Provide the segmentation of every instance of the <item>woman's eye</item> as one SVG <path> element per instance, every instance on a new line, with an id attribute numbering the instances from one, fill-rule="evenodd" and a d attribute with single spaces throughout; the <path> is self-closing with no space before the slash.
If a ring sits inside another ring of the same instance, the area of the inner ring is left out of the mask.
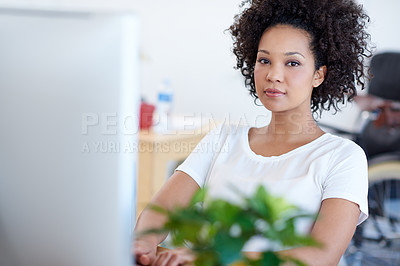
<path id="1" fill-rule="evenodd" d="M 258 60 L 259 63 L 264 64 L 269 64 L 270 61 L 267 59 L 262 58 Z"/>
<path id="2" fill-rule="evenodd" d="M 291 61 L 287 63 L 288 66 L 295 67 L 300 65 L 300 63 L 295 61 Z"/>

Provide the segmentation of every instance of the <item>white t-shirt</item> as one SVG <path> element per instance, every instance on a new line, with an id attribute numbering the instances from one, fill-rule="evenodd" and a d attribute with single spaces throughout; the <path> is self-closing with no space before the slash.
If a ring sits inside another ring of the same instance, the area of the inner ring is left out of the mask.
<path id="1" fill-rule="evenodd" d="M 279 156 L 264 157 L 256 154 L 251 150 L 248 139 L 249 127 L 223 126 L 215 129 L 206 135 L 184 162 L 176 169 L 185 172 L 195 180 L 202 187 L 207 184 L 209 196 L 215 198 L 221 198 L 235 202 L 241 199 L 237 194 L 237 188 L 245 195 L 251 195 L 261 183 L 271 194 L 284 197 L 287 201 L 312 214 L 317 213 L 323 200 L 329 198 L 339 198 L 348 200 L 358 204 L 361 211 L 358 221 L 358 225 L 368 217 L 368 208 L 367 201 L 368 181 L 367 162 L 366 157 L 362 149 L 352 141 L 327 133 L 311 142 Z M 298 226 L 299 232 L 308 233 L 312 225 L 312 220 Z M 245 249 L 248 250 L 258 250 L 258 247 Z"/>

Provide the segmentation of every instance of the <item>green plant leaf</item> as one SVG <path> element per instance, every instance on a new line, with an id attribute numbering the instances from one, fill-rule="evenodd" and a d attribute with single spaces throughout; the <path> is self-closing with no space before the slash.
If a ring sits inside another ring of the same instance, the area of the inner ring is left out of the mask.
<path id="1" fill-rule="evenodd" d="M 152 209 L 167 216 L 167 221 L 163 228 L 150 230 L 144 233 L 164 233 L 168 231 L 171 233 L 172 243 L 176 246 L 183 246 L 188 244 L 196 256 L 195 265 L 208 266 L 227 265 L 237 260 L 242 260 L 248 265 L 260 266 L 267 265 L 278 265 L 285 260 L 289 260 L 299 265 L 301 262 L 288 258 L 280 257 L 270 250 L 265 251 L 259 259 L 254 260 L 243 257 L 241 251 L 245 243 L 253 236 L 264 236 L 270 241 L 286 248 L 301 246 L 318 245 L 310 236 L 298 234 L 295 225 L 297 219 L 302 218 L 316 219 L 314 215 L 305 214 L 296 207 L 286 202 L 283 198 L 274 196 L 268 193 L 263 186 L 259 186 L 251 197 L 243 197 L 242 204 L 236 204 L 220 199 L 208 199 L 206 204 L 201 204 L 207 196 L 207 189 L 199 190 L 193 197 L 188 207 L 181 207 L 170 210 L 166 210 L 159 206 L 151 206 Z"/>
<path id="2" fill-rule="evenodd" d="M 214 200 L 208 204 L 205 210 L 207 217 L 208 217 L 213 221 L 217 221 L 221 223 L 225 226 L 230 227 L 235 221 L 240 214 L 241 208 L 226 201 L 222 200 Z"/>
<path id="3" fill-rule="evenodd" d="M 162 207 L 157 205 L 149 205 L 149 208 L 152 210 L 162 214 L 167 215 L 168 213 L 168 211 Z"/>
<path id="4" fill-rule="evenodd" d="M 215 239 L 215 249 L 219 255 L 220 257 L 220 261 L 223 265 L 227 265 L 232 263 L 242 257 L 241 252 L 244 244 L 244 241 L 240 238 L 236 238 L 229 236 L 229 232 L 223 231 L 221 231 L 216 234 Z"/>
<path id="5" fill-rule="evenodd" d="M 196 204 L 204 202 L 204 200 L 207 194 L 207 189 L 203 188 L 204 189 L 199 189 L 193 196 L 190 202 L 190 206 L 196 205 Z"/>
<path id="6" fill-rule="evenodd" d="M 261 265 L 264 266 L 272 266 L 281 265 L 279 264 L 283 261 L 282 260 L 276 253 L 272 252 L 265 252 L 262 257 L 261 260 Z"/>

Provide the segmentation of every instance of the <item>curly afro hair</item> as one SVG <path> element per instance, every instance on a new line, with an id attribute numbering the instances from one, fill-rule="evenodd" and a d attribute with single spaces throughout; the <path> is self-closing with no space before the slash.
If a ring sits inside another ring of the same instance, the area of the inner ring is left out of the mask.
<path id="1" fill-rule="evenodd" d="M 365 67 L 365 59 L 371 56 L 369 45 L 370 36 L 365 29 L 366 25 L 369 21 L 369 17 L 363 10 L 361 5 L 357 5 L 353 0 L 245 0 L 240 7 L 249 6 L 240 14 L 235 16 L 233 25 L 229 29 L 234 41 L 233 51 L 237 59 L 236 68 L 240 70 L 245 79 L 245 85 L 249 87 L 250 94 L 257 99 L 254 76 L 254 69 L 256 61 L 259 41 L 266 29 L 278 24 L 289 25 L 306 31 L 311 35 L 310 47 L 315 59 L 315 70 L 326 64 L 327 72 L 324 82 L 317 88 L 313 90 L 311 101 L 311 109 L 313 113 L 324 110 L 329 110 L 332 106 L 335 111 L 339 110 L 338 103 L 344 103 L 346 98 L 350 101 L 357 95 L 356 82 L 364 90 Z"/>

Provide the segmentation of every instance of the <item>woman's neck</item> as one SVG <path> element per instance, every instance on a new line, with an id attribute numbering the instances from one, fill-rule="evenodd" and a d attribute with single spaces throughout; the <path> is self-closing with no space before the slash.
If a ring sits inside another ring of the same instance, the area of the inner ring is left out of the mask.
<path id="1" fill-rule="evenodd" d="M 320 136 L 324 133 L 318 126 L 315 121 L 310 111 L 309 113 L 293 113 L 289 114 L 277 113 L 272 113 L 271 123 L 266 127 L 266 134 L 273 138 L 277 140 L 287 140 L 303 138 L 316 138 Z"/>

